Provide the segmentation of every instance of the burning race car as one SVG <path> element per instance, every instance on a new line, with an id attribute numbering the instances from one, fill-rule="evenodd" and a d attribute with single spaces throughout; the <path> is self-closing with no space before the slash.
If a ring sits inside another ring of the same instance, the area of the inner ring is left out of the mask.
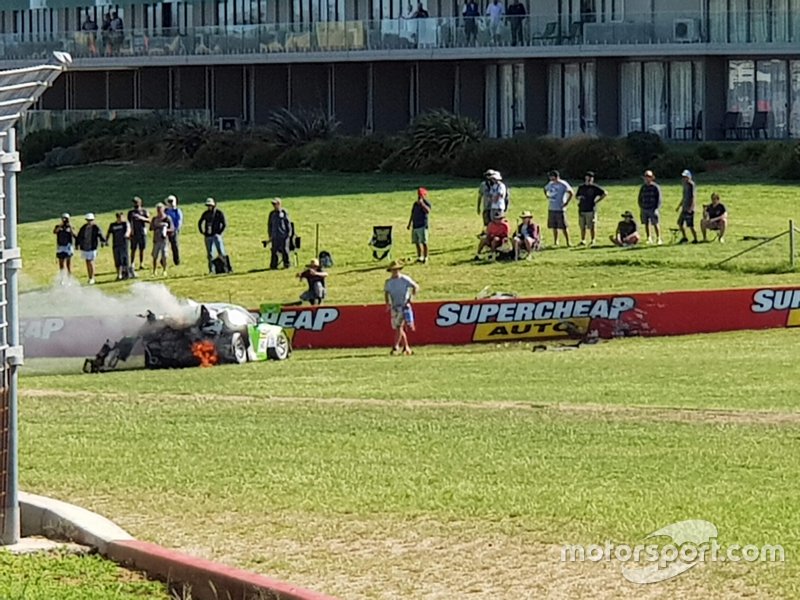
<path id="1" fill-rule="evenodd" d="M 261 322 L 256 315 L 239 306 L 228 304 L 205 304 L 192 306 L 192 315 L 185 315 L 179 318 L 158 316 L 149 311 L 139 331 L 134 335 L 124 337 L 115 343 L 106 342 L 95 357 L 86 359 L 83 370 L 89 374 L 115 369 L 120 361 L 125 361 L 140 348 L 144 354 L 144 362 L 147 369 L 192 367 L 231 363 L 241 364 L 249 361 L 284 360 L 291 355 L 291 342 L 282 327 Z"/>

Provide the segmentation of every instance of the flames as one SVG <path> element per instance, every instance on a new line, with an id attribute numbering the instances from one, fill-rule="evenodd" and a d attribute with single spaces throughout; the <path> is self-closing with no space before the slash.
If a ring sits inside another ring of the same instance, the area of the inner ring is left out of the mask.
<path id="1" fill-rule="evenodd" d="M 212 367 L 218 363 L 218 356 L 215 344 L 208 340 L 204 340 L 193 343 L 192 348 L 192 353 L 200 362 L 200 367 Z"/>

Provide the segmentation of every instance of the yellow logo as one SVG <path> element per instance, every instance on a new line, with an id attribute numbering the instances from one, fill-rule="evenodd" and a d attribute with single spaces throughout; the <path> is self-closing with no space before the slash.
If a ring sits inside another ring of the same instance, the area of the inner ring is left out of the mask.
<path id="1" fill-rule="evenodd" d="M 800 309 L 789 310 L 787 321 L 787 327 L 800 327 Z"/>
<path id="2" fill-rule="evenodd" d="M 574 334 L 584 335 L 587 331 L 591 322 L 591 318 L 577 318 L 566 320 L 548 320 L 509 322 L 497 322 L 478 324 L 474 330 L 473 341 L 520 340 L 542 338 L 560 338 L 569 337 Z"/>

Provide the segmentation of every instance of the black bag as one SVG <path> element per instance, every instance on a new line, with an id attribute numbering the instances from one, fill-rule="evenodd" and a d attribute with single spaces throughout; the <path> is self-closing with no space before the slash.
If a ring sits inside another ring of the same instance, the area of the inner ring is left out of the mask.
<path id="1" fill-rule="evenodd" d="M 229 256 L 218 256 L 212 260 L 212 267 L 215 274 L 222 274 L 229 273 L 233 272 Z"/>
<path id="2" fill-rule="evenodd" d="M 319 263 L 322 268 L 328 268 L 333 267 L 334 263 L 331 253 L 325 250 L 322 250 L 319 255 Z"/>

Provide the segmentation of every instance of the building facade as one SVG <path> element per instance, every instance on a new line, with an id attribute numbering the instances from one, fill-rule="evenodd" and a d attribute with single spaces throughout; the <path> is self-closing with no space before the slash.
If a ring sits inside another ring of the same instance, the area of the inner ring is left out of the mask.
<path id="1" fill-rule="evenodd" d="M 404 128 L 418 113 L 439 107 L 477 119 L 491 136 L 504 137 L 522 133 L 568 137 L 583 134 L 624 135 L 633 131 L 652 131 L 667 139 L 720 138 L 752 135 L 751 124 L 764 128 L 758 133 L 773 138 L 800 137 L 800 0 L 526 0 L 525 17 L 501 16 L 494 0 L 478 0 L 479 18 L 464 18 L 462 0 L 359 0 L 199 0 L 109 3 L 98 0 L 4 0 L 0 5 L 0 68 L 32 64 L 58 49 L 73 54 L 73 68 L 39 101 L 37 109 L 53 111 L 117 110 L 203 111 L 217 122 L 242 126 L 261 124 L 277 108 L 321 110 L 339 120 L 345 133 L 393 132 Z M 517 0 L 496 0 L 506 13 Z M 105 15 L 118 17 L 105 27 Z"/>

